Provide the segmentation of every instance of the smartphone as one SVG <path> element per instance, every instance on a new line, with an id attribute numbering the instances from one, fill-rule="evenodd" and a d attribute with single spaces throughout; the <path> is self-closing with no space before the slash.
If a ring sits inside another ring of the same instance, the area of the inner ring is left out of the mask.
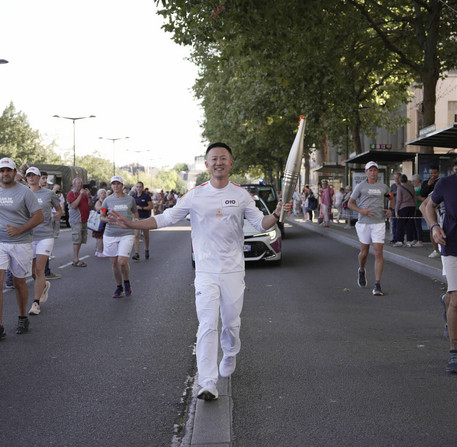
<path id="1" fill-rule="evenodd" d="M 90 184 L 84 184 L 83 187 L 85 189 L 89 189 L 90 191 L 91 187 Z"/>

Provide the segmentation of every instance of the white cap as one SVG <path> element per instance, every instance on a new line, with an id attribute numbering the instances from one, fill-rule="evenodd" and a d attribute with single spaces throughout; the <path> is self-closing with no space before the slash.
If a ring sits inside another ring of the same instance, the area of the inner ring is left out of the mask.
<path id="1" fill-rule="evenodd" d="M 15 170 L 16 170 L 16 166 L 13 160 L 9 158 L 5 157 L 0 160 L 0 168 L 9 168 Z"/>
<path id="2" fill-rule="evenodd" d="M 113 176 L 111 179 L 110 184 L 112 184 L 114 182 L 118 182 L 122 184 L 123 184 L 123 180 L 122 177 L 118 176 Z"/>
<path id="3" fill-rule="evenodd" d="M 372 161 L 368 162 L 365 166 L 365 170 L 367 170 L 372 167 L 377 167 L 375 168 L 379 169 L 378 164 L 376 162 Z"/>
<path id="4" fill-rule="evenodd" d="M 26 172 L 26 176 L 30 173 L 35 174 L 33 175 L 41 176 L 41 174 L 38 168 L 34 167 L 29 167 L 31 168 L 28 168 Z"/>
<path id="5" fill-rule="evenodd" d="M 48 178 L 47 180 L 47 184 L 52 185 L 53 185 L 53 181 Z"/>

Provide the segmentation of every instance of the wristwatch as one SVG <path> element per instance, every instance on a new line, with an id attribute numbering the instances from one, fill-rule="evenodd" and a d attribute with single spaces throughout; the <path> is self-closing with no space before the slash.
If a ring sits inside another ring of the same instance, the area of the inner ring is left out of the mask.
<path id="1" fill-rule="evenodd" d="M 275 218 L 279 220 L 280 218 L 280 216 L 276 214 L 275 210 L 272 214 Z"/>

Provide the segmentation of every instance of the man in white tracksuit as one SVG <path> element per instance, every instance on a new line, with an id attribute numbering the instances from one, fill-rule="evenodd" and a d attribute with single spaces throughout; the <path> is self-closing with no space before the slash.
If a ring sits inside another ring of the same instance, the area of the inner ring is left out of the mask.
<path id="1" fill-rule="evenodd" d="M 164 227 L 175 223 L 182 219 L 189 213 L 192 227 L 192 241 L 195 257 L 196 272 L 195 285 L 196 309 L 199 322 L 196 351 L 200 390 L 197 397 L 206 400 L 218 399 L 217 387 L 218 373 L 217 360 L 219 307 L 222 324 L 221 343 L 223 358 L 219 366 L 220 377 L 228 377 L 234 372 L 236 365 L 236 356 L 240 349 L 240 314 L 242 309 L 245 285 L 244 280 L 245 272 L 243 246 L 244 239 L 243 228 L 245 218 L 260 232 L 264 232 L 277 223 L 282 207 L 281 201 L 277 206 L 273 214 L 266 216 L 256 207 L 253 199 L 245 189 L 229 181 L 230 170 L 234 164 L 230 147 L 223 143 L 214 143 L 209 146 L 206 152 L 206 166 L 210 172 L 211 180 L 191 190 L 180 199 L 175 207 L 166 210 L 163 214 L 139 221 L 128 221 L 116 212 L 109 213 L 110 222 L 120 226 L 147 230 Z M 290 203 L 284 208 L 290 211 Z"/>

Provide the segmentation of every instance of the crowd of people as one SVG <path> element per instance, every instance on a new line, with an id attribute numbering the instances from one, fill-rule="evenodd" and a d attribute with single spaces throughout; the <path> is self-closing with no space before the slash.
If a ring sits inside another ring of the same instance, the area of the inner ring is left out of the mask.
<path id="1" fill-rule="evenodd" d="M 193 189 L 174 205 L 174 198 L 168 197 L 163 203 L 170 202 L 167 209 L 152 216 L 154 200 L 139 181 L 133 191 L 126 189 L 122 177 L 112 176 L 109 187 L 102 185 L 94 199 L 79 177 L 73 180 L 73 189 L 66 195 L 69 207 L 74 259 L 73 267 L 87 267 L 79 258 L 81 244 L 86 243 L 90 211 L 93 207 L 106 227 L 94 230 L 97 241 L 96 254 L 110 258 L 116 288 L 112 298 L 132 295 L 129 260 L 134 248 L 133 260 L 139 260 L 139 234 L 175 223 L 190 214 L 196 268 L 195 287 L 196 309 L 199 323 L 196 350 L 200 389 L 197 395 L 200 399 L 213 400 L 218 398 L 217 376 L 228 377 L 234 372 L 240 345 L 240 318 L 244 292 L 243 217 L 260 231 L 266 231 L 279 221 L 282 209 L 296 213 L 302 207 L 304 216 L 311 220 L 319 205 L 319 219 L 324 227 L 328 227 L 336 207 L 338 223 L 345 210 L 358 214 L 355 226 L 360 243 L 358 262 L 357 283 L 361 288 L 368 285 L 366 267 L 370 245 L 373 245 L 375 257 L 373 295 L 382 296 L 381 279 L 384 265 L 383 250 L 387 219 L 392 217 L 393 245 L 419 246 L 421 240 L 415 222 L 418 210 L 423 213 L 442 261 L 448 285 L 447 292 L 442 299 L 450 344 L 447 372 L 457 374 L 457 219 L 457 175 L 440 178 L 438 169 L 433 166 L 431 178 L 424 182 L 416 175 L 409 184 L 406 174 L 395 174 L 395 183 L 390 187 L 379 180 L 379 166 L 372 160 L 365 165 L 366 178 L 355 186 L 354 190 L 340 188 L 336 193 L 326 180 L 319 185 L 318 198 L 307 184 L 301 195 L 294 194 L 292 207 L 280 201 L 273 213 L 266 216 L 258 209 L 247 191 L 228 181 L 233 162 L 231 148 L 223 143 L 214 143 L 207 148 L 205 163 L 211 175 L 210 180 Z M 50 284 L 46 279 L 45 269 L 56 238 L 55 224 L 62 216 L 62 202 L 55 191 L 41 185 L 42 174 L 35 166 L 28 167 L 25 173 L 26 187 L 11 158 L 2 158 L 0 162 L 0 278 L 2 286 L 7 269 L 12 273 L 19 310 L 17 334 L 27 333 L 29 324 L 26 307 L 28 302 L 27 276 L 34 279 L 34 300 L 28 314 L 39 315 L 41 304 L 47 300 Z M 222 361 L 217 365 L 219 317 L 223 325 L 220 341 L 223 354 Z M 0 287 L 0 340 L 7 335 L 2 323 L 3 293 Z M 149 257 L 148 238 L 145 247 L 145 259 Z M 350 226 L 353 218 L 346 218 Z M 453 171 L 457 173 L 457 161 Z"/>
<path id="2" fill-rule="evenodd" d="M 113 298 L 131 295 L 128 263 L 133 246 L 135 250 L 132 260 L 139 260 L 140 231 L 127 231 L 106 224 L 106 214 L 113 209 L 123 213 L 130 218 L 143 219 L 150 217 L 153 209 L 158 214 L 175 205 L 179 196 L 173 192 L 159 192 L 152 195 L 140 181 L 131 189 L 124 186 L 122 178 L 116 175 L 111 179 L 110 186 L 102 182 L 93 198 L 90 189 L 80 177 L 72 180 L 72 188 L 65 197 L 58 184 L 54 184 L 48 178 L 48 173 L 28 164 L 22 165 L 18 170 L 13 159 L 5 157 L 0 162 L 0 280 L 2 285 L 6 278 L 6 288 L 15 289 L 19 310 L 19 317 L 16 332 L 22 334 L 28 331 L 29 324 L 27 313 L 28 291 L 25 281 L 30 276 L 34 279 L 33 300 L 28 315 L 40 315 L 41 305 L 47 301 L 51 285 L 50 280 L 60 279 L 61 275 L 51 272 L 49 262 L 52 257 L 54 242 L 60 232 L 60 221 L 65 212 L 65 205 L 68 204 L 68 220 L 71 227 L 73 254 L 72 267 L 88 267 L 79 257 L 81 245 L 87 243 L 88 231 L 92 231 L 92 236 L 96 239 L 95 257 L 110 257 L 116 286 Z M 88 223 L 91 212 L 98 214 L 101 222 L 97 228 L 89 230 Z M 2 323 L 3 301 L 3 293 L 0 291 L 0 339 L 5 337 L 6 333 Z M 144 231 L 145 258 L 149 260 L 149 232 Z"/>

